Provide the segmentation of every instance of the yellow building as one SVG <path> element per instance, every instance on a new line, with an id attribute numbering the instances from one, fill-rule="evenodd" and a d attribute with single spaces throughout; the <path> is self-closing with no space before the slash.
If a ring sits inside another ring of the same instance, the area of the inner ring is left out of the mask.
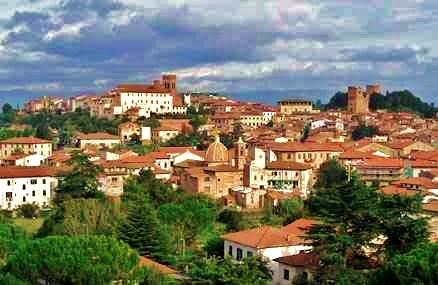
<path id="1" fill-rule="evenodd" d="M 280 107 L 280 113 L 285 114 L 294 114 L 307 113 L 311 113 L 314 111 L 312 102 L 310 100 L 300 99 L 287 99 L 289 100 L 285 100 L 278 102 L 278 103 Z"/>

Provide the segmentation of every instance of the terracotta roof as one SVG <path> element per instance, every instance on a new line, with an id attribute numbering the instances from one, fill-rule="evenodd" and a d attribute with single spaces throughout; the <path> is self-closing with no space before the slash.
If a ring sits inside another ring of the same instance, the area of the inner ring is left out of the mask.
<path id="1" fill-rule="evenodd" d="M 300 219 L 280 229 L 269 226 L 264 226 L 257 228 L 223 235 L 222 238 L 229 241 L 235 242 L 239 244 L 259 249 L 263 248 L 282 247 L 303 244 L 307 244 L 308 242 L 305 237 L 305 233 L 310 227 L 311 220 L 304 219 Z"/>
<path id="2" fill-rule="evenodd" d="M 161 147 L 157 150 L 160 152 L 163 152 L 169 154 L 180 154 L 185 152 L 188 150 L 194 150 L 196 149 L 192 146 L 184 146 L 180 147 Z"/>
<path id="3" fill-rule="evenodd" d="M 366 159 L 363 164 L 357 165 L 357 168 L 403 168 L 403 161 L 399 159 L 391 158 L 373 158 L 371 159 Z"/>
<path id="4" fill-rule="evenodd" d="M 142 267 L 145 266 L 151 268 L 160 273 L 166 275 L 170 275 L 177 274 L 179 273 L 175 270 L 167 266 L 154 261 L 146 257 L 141 256 L 139 261 L 139 265 Z"/>
<path id="5" fill-rule="evenodd" d="M 435 200 L 431 201 L 427 203 L 423 204 L 422 209 L 423 207 L 423 210 L 431 212 L 438 212 L 438 200 Z"/>
<path id="6" fill-rule="evenodd" d="M 413 160 L 409 161 L 410 166 L 414 168 L 438 168 L 438 161 L 423 160 L 417 159 L 419 160 Z"/>
<path id="7" fill-rule="evenodd" d="M 396 141 L 392 141 L 388 143 L 386 144 L 393 149 L 402 149 L 415 143 L 413 140 L 398 140 Z"/>
<path id="8" fill-rule="evenodd" d="M 290 161 L 274 161 L 267 164 L 266 169 L 279 170 L 307 170 L 312 168 L 312 166 L 308 164 Z"/>
<path id="9" fill-rule="evenodd" d="M 411 152 L 410 156 L 411 158 L 416 160 L 419 159 L 425 160 L 436 161 L 438 162 L 438 150 L 434 151 L 415 151 Z"/>
<path id="10" fill-rule="evenodd" d="M 220 165 L 216 166 L 204 167 L 205 172 L 206 171 L 219 172 L 241 172 L 243 171 L 239 169 L 228 165 Z"/>
<path id="11" fill-rule="evenodd" d="M 96 133 L 82 134 L 78 136 L 78 139 L 83 140 L 119 140 L 119 137 L 108 133 L 100 132 L 98 132 Z"/>
<path id="12" fill-rule="evenodd" d="M 414 190 L 410 190 L 403 188 L 400 187 L 396 185 L 389 185 L 379 190 L 384 194 L 387 195 L 391 195 L 410 196 L 414 196 L 419 193 Z"/>
<path id="13" fill-rule="evenodd" d="M 50 168 L 46 167 L 0 167 L 0 178 L 18 178 L 39 177 L 47 177 L 54 176 L 54 170 Z"/>
<path id="14" fill-rule="evenodd" d="M 46 140 L 37 138 L 35 137 L 16 137 L 18 138 L 13 138 L 1 141 L 0 140 L 0 144 L 51 144 L 51 141 Z"/>
<path id="15" fill-rule="evenodd" d="M 350 149 L 346 151 L 339 156 L 339 159 L 368 159 L 376 157 L 376 156 L 371 153 L 367 152 L 363 152 Z"/>
<path id="16" fill-rule="evenodd" d="M 427 178 L 421 177 L 412 177 L 410 178 L 402 179 L 396 182 L 398 185 L 405 184 L 416 185 L 421 186 L 427 189 L 438 189 L 438 182 L 434 182 L 433 180 Z"/>
<path id="17" fill-rule="evenodd" d="M 271 143 L 270 146 L 272 150 L 277 151 L 300 152 L 312 152 L 316 151 L 327 152 L 343 152 L 343 149 L 339 144 L 335 143 L 322 143 L 306 142 L 302 143 L 298 142 L 287 142 L 285 143 Z"/>
<path id="18" fill-rule="evenodd" d="M 320 262 L 320 258 L 319 254 L 315 253 L 300 253 L 295 255 L 285 256 L 274 259 L 276 262 L 291 266 L 298 267 L 310 267 L 319 266 Z"/>
<path id="19" fill-rule="evenodd" d="M 154 128 L 153 127 L 152 132 L 169 131 L 175 131 L 180 132 L 180 129 L 173 127 L 169 126 L 165 125 L 167 126 L 160 126 L 156 128 Z"/>
<path id="20" fill-rule="evenodd" d="M 116 91 L 121 92 L 143 93 L 159 93 L 163 94 L 164 93 L 169 95 L 170 91 L 161 86 L 148 85 L 136 84 L 121 84 L 117 86 L 116 87 Z"/>

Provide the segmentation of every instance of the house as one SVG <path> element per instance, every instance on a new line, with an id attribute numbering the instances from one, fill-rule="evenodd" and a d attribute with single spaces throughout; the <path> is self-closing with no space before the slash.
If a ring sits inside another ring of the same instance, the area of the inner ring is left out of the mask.
<path id="1" fill-rule="evenodd" d="M 40 154 L 34 153 L 36 154 L 14 154 L 8 157 L 2 159 L 2 166 L 40 166 L 44 164 L 47 158 Z"/>
<path id="2" fill-rule="evenodd" d="M 57 180 L 52 169 L 45 167 L 0 167 L 0 209 L 13 210 L 24 204 L 30 204 L 34 203 L 40 207 L 45 207 L 49 206 L 52 197 L 52 193 L 57 184 Z"/>
<path id="3" fill-rule="evenodd" d="M 320 258 L 317 253 L 307 252 L 303 252 L 298 254 L 285 256 L 274 259 L 275 262 L 278 263 L 278 269 L 273 276 L 272 284 L 279 285 L 285 285 L 296 284 L 301 281 L 299 284 L 308 284 L 309 281 L 312 281 L 320 266 Z"/>
<path id="4" fill-rule="evenodd" d="M 379 187 L 386 186 L 394 182 L 399 180 L 404 177 L 404 164 L 402 160 L 394 158 L 370 158 L 372 159 L 367 159 L 362 163 L 353 166 L 361 178 L 367 185 L 372 186 Z"/>
<path id="5" fill-rule="evenodd" d="M 236 206 L 240 207 L 244 209 L 263 209 L 264 205 L 264 197 L 266 193 L 266 190 L 260 189 L 256 189 L 242 186 L 238 186 L 231 189 L 231 193 L 230 194 L 231 198 L 230 200 L 234 202 Z M 229 203 L 224 203 L 225 205 L 229 205 Z"/>
<path id="6" fill-rule="evenodd" d="M 52 142 L 50 141 L 37 138 L 33 137 L 19 137 L 0 141 L 0 159 L 6 158 L 18 153 L 27 154 L 38 154 L 46 158 L 52 155 Z"/>
<path id="7" fill-rule="evenodd" d="M 79 147 L 83 150 L 89 146 L 95 146 L 98 148 L 112 148 L 121 144 L 121 141 L 119 137 L 114 135 L 109 134 L 107 133 L 100 132 L 96 133 L 82 134 L 78 136 Z"/>
<path id="8" fill-rule="evenodd" d="M 161 127 L 153 128 L 152 131 L 152 141 L 156 143 L 163 143 L 168 141 L 174 138 L 180 134 L 181 132 L 177 129 L 173 127 L 167 126 L 159 126 Z"/>
<path id="9" fill-rule="evenodd" d="M 301 218 L 292 223 L 281 228 L 276 228 L 269 226 L 263 226 L 256 228 L 223 235 L 222 238 L 224 241 L 224 255 L 232 258 L 238 261 L 251 256 L 260 256 L 267 261 L 274 277 L 279 271 L 278 263 L 273 260 L 280 257 L 298 254 L 312 249 L 311 241 L 307 240 L 305 236 L 306 232 L 314 226 L 317 222 L 313 220 Z"/>
<path id="10" fill-rule="evenodd" d="M 127 122 L 120 124 L 118 127 L 118 132 L 120 139 L 122 143 L 126 143 L 136 138 L 140 139 L 141 135 L 141 129 L 139 125 L 135 123 L 131 122 Z"/>

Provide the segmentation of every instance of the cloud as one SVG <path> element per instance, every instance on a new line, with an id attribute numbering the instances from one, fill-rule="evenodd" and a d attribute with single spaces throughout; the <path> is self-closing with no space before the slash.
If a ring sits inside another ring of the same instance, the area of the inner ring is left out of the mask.
<path id="1" fill-rule="evenodd" d="M 431 1 L 402 0 L 398 1 L 278 0 L 237 1 L 233 0 L 212 1 L 196 0 L 57 0 L 0 0 L 0 3 L 10 8 L 0 19 L 0 90 L 24 89 L 44 93 L 69 94 L 89 90 L 102 91 L 121 82 L 139 82 L 148 81 L 164 72 L 176 72 L 181 78 L 181 86 L 188 88 L 205 89 L 209 88 L 231 92 L 259 91 L 265 89 L 285 90 L 293 88 L 327 90 L 343 89 L 350 84 L 360 84 L 377 81 L 391 88 L 403 87 L 421 91 L 429 99 L 437 98 L 430 95 L 437 70 L 438 40 L 430 39 L 425 31 L 432 31 L 438 27 L 438 5 Z"/>

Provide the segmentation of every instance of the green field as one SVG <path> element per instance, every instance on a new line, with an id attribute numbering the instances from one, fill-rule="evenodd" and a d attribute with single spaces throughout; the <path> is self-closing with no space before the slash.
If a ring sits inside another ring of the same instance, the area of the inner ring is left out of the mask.
<path id="1" fill-rule="evenodd" d="M 32 235 L 36 233 L 42 225 L 44 220 L 43 218 L 28 219 L 26 218 L 14 218 L 13 220 L 16 225 L 22 228 L 28 233 Z"/>

